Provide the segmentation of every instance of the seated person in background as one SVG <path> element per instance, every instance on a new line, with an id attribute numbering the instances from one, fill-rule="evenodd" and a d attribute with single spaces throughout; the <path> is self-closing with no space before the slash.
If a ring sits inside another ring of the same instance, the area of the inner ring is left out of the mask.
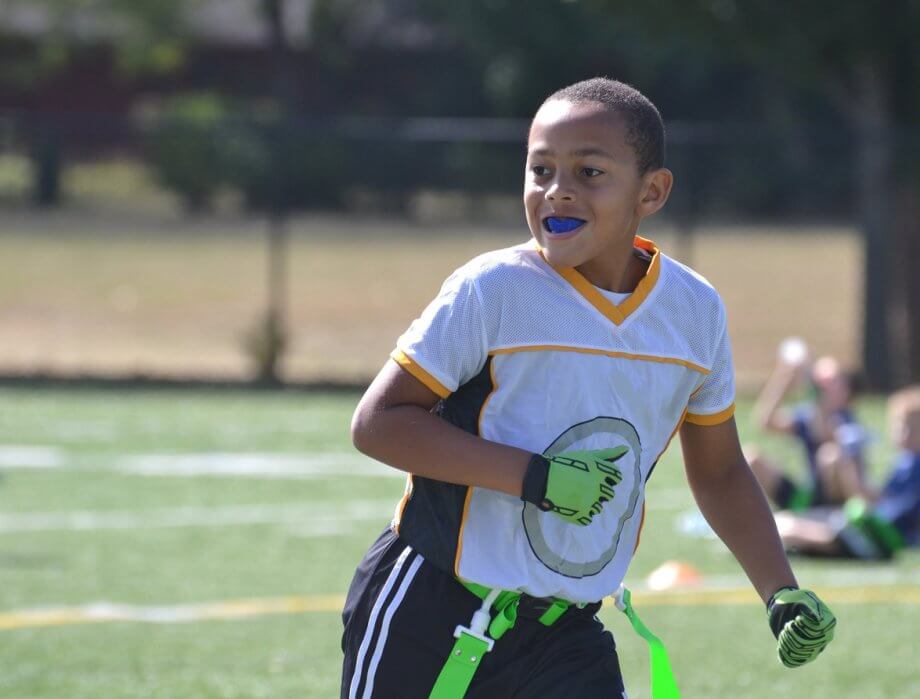
<path id="1" fill-rule="evenodd" d="M 754 414 L 762 429 L 790 436 L 801 444 L 807 461 L 808 473 L 804 482 L 797 482 L 755 447 L 746 447 L 745 452 L 754 474 L 770 500 L 781 509 L 802 510 L 810 507 L 842 504 L 846 499 L 847 493 L 860 492 L 864 485 L 864 458 L 865 432 L 853 415 L 854 379 L 833 357 L 821 357 L 810 365 L 804 343 L 788 352 L 788 342 L 802 342 L 792 338 L 784 343 L 777 366 L 765 385 L 754 406 Z M 782 404 L 792 388 L 806 380 L 814 393 L 814 401 L 787 407 Z"/>
<path id="2" fill-rule="evenodd" d="M 787 549 L 806 555 L 846 557 L 865 559 L 888 559 L 904 546 L 920 546 L 920 384 L 893 394 L 889 401 L 889 426 L 892 440 L 899 450 L 893 470 L 883 488 L 877 491 L 865 486 L 851 493 L 843 509 L 819 508 L 804 517 L 787 512 L 776 513 L 778 530 Z"/>

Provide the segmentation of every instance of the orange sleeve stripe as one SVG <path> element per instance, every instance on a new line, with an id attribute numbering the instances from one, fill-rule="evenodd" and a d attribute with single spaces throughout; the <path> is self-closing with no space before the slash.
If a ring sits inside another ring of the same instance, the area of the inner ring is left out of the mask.
<path id="1" fill-rule="evenodd" d="M 441 398 L 445 399 L 450 396 L 452 392 L 401 350 L 397 348 L 391 352 L 390 357 L 409 373 L 421 382 Z"/>
<path id="2" fill-rule="evenodd" d="M 685 418 L 687 422 L 698 425 L 709 426 L 720 424 L 728 420 L 734 415 L 736 405 L 732 404 L 727 408 L 719 412 L 712 414 L 696 414 L 687 412 Z"/>

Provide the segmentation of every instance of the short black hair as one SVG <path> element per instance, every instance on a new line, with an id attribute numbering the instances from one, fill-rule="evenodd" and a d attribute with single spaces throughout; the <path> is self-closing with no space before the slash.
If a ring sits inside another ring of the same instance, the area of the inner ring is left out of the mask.
<path id="1" fill-rule="evenodd" d="M 605 77 L 598 77 L 574 83 L 551 94 L 543 103 L 554 101 L 567 101 L 573 104 L 597 103 L 606 109 L 616 113 L 624 119 L 627 132 L 627 143 L 635 150 L 640 174 L 663 167 L 665 155 L 665 133 L 663 121 L 658 110 L 650 100 L 635 88 L 625 83 Z"/>

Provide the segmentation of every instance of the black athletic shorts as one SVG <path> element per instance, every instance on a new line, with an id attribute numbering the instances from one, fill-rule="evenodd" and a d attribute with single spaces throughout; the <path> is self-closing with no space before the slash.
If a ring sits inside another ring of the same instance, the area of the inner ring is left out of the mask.
<path id="1" fill-rule="evenodd" d="M 344 608 L 342 699 L 426 699 L 454 645 L 454 629 L 459 625 L 469 626 L 472 614 L 482 603 L 452 576 L 428 562 L 388 529 L 370 548 L 355 573 Z M 469 699 L 624 699 L 625 695 L 614 639 L 595 616 L 600 603 L 587 605 L 582 609 L 572 606 L 554 625 L 547 627 L 537 621 L 549 603 L 525 596 L 521 598 L 516 625 L 495 642 L 493 650 L 485 655 L 465 696 Z"/>

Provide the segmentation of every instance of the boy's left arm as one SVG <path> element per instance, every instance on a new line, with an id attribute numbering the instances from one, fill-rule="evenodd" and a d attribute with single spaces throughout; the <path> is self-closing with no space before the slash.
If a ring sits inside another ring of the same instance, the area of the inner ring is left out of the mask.
<path id="1" fill-rule="evenodd" d="M 777 589 L 797 585 L 777 531 L 773 516 L 762 490 L 746 462 L 740 446 L 734 418 L 715 425 L 699 425 L 685 422 L 680 430 L 681 444 L 688 480 L 695 499 L 708 523 L 740 562 L 756 590 L 765 603 Z"/>
<path id="2" fill-rule="evenodd" d="M 814 659 L 832 639 L 835 623 L 834 615 L 811 591 L 799 590 L 778 534 L 773 516 L 762 491 L 743 456 L 734 418 L 715 425 L 701 425 L 684 422 L 680 432 L 681 443 L 689 485 L 701 511 L 712 528 L 739 561 L 759 595 L 768 606 L 770 625 L 779 642 L 779 657 L 786 666 L 795 667 Z"/>

